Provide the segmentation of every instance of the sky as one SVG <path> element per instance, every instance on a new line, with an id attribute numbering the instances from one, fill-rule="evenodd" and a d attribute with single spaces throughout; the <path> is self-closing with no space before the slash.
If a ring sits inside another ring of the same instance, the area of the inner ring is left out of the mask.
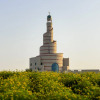
<path id="1" fill-rule="evenodd" d="M 0 0 L 0 71 L 7 70 L 24 70 L 29 67 L 29 58 L 39 55 L 39 49 L 40 47 L 43 43 L 43 35 L 46 31 L 46 25 L 48 12 L 51 12 L 50 13 L 52 17 L 54 33 L 54 40 L 57 40 L 57 52 L 60 53 L 64 53 L 64 57 L 69 57 L 70 61 L 70 69 L 100 69 L 100 0 Z"/>

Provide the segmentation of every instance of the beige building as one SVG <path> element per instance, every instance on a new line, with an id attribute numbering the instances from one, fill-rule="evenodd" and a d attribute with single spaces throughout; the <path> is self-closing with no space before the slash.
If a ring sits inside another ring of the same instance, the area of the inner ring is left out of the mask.
<path id="1" fill-rule="evenodd" d="M 47 32 L 43 34 L 43 44 L 40 48 L 40 52 L 39 56 L 34 57 L 30 58 L 30 69 L 34 70 L 35 71 L 55 71 L 60 72 L 67 71 L 69 68 L 69 58 L 63 58 L 63 53 L 57 53 L 57 43 L 54 39 L 53 41 L 53 34 L 52 19 L 50 13 L 47 17 L 47 24 L 46 22 L 47 28 Z"/>

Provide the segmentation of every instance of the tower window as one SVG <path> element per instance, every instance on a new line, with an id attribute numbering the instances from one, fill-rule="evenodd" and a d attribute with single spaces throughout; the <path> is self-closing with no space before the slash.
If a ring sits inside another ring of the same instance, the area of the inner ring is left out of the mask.
<path id="1" fill-rule="evenodd" d="M 40 64 L 43 65 L 43 63 Z"/>
<path id="2" fill-rule="evenodd" d="M 35 64 L 36 66 L 36 63 Z"/>

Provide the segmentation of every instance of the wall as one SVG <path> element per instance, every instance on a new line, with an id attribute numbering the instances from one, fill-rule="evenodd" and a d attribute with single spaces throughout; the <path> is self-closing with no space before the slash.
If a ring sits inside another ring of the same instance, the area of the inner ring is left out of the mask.
<path id="1" fill-rule="evenodd" d="M 30 59 L 30 68 L 35 71 L 39 70 L 44 71 L 44 65 L 41 65 L 41 60 L 40 56 L 35 57 L 31 58 Z"/>
<path id="2" fill-rule="evenodd" d="M 57 63 L 59 66 L 59 70 L 61 71 L 62 70 L 63 62 L 63 53 L 57 53 L 53 54 L 44 54 L 43 56 L 43 54 L 39 57 L 41 57 L 41 62 L 42 62 L 44 66 L 44 70 L 46 70 L 50 71 L 51 69 L 51 67 L 53 63 Z"/>

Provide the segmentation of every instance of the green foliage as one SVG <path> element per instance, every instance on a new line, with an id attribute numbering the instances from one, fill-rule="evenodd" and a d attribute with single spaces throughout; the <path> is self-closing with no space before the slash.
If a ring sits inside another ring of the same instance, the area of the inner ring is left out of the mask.
<path id="1" fill-rule="evenodd" d="M 10 76 L 13 76 L 14 74 L 14 72 L 8 71 L 3 71 L 1 72 L 0 73 L 0 77 L 4 78 L 2 79 L 6 79 Z"/>
<path id="2" fill-rule="evenodd" d="M 17 72 L 6 71 L 2 71 L 4 72 L 0 72 L 0 100 L 100 100 L 100 73 L 90 73 L 92 72 L 86 73 L 75 73 L 77 74 L 71 73 L 65 73 L 47 72 L 21 72 L 15 71 Z"/>
<path id="3" fill-rule="evenodd" d="M 26 72 L 32 72 L 32 69 L 26 69 Z"/>

